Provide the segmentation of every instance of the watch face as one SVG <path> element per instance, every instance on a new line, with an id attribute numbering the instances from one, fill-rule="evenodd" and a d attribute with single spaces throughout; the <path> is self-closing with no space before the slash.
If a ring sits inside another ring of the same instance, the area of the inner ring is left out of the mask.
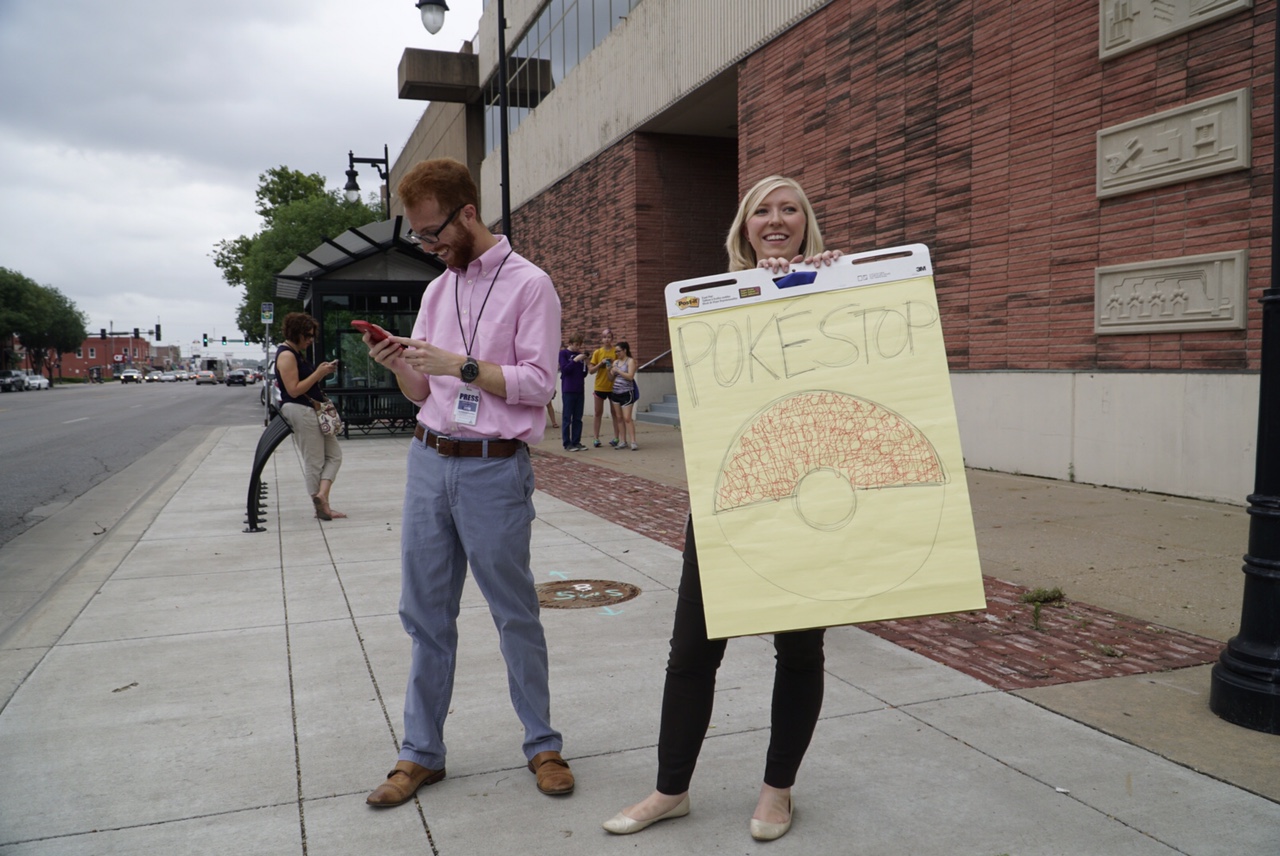
<path id="1" fill-rule="evenodd" d="M 468 358 L 461 368 L 460 373 L 461 379 L 465 382 L 470 383 L 476 380 L 479 374 L 479 364 L 472 358 Z"/>

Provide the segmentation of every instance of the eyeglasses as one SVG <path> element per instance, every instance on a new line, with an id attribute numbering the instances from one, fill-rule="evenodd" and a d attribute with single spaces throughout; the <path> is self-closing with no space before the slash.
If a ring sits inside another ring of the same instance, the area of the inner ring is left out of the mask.
<path id="1" fill-rule="evenodd" d="M 443 224 L 433 230 L 429 230 L 419 233 L 412 230 L 407 233 L 406 238 L 413 243 L 417 245 L 438 243 L 440 235 L 448 226 L 465 205 L 465 204 L 454 209 L 448 216 Z"/>

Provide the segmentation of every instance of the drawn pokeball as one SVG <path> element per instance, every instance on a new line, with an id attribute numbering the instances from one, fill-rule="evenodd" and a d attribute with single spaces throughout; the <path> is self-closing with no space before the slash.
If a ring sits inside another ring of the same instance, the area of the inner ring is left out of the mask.
<path id="1" fill-rule="evenodd" d="M 844 393 L 817 389 L 789 395 L 766 406 L 739 432 L 727 450 L 715 490 L 714 515 L 731 547 L 748 567 L 779 587 L 814 599 L 844 599 L 870 596 L 894 587 L 923 566 L 933 548 L 949 479 L 939 455 L 925 433 L 905 417 L 876 402 Z M 797 568 L 796 553 L 800 544 L 826 550 L 841 563 L 842 570 Z"/>

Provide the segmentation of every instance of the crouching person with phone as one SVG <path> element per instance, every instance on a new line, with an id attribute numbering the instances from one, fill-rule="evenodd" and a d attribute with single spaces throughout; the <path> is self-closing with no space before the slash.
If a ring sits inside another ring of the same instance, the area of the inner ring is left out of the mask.
<path id="1" fill-rule="evenodd" d="M 561 318 L 560 304 L 549 276 L 513 250 L 505 237 L 492 234 L 479 218 L 477 189 L 466 167 L 450 158 L 420 162 L 406 174 L 396 189 L 412 230 L 407 237 L 446 263 L 448 270 L 427 286 L 411 336 L 378 340 L 377 330 L 363 333 L 373 359 L 395 374 L 400 390 L 419 407 L 414 441 L 410 444 L 402 530 L 402 588 L 399 617 L 411 640 L 412 657 L 404 711 L 404 735 L 397 762 L 383 783 L 366 798 L 371 806 L 395 806 L 411 800 L 419 788 L 442 780 L 446 773 L 445 723 L 454 683 L 459 605 L 468 563 L 498 629 L 512 703 L 524 729 L 523 760 L 544 795 L 571 794 L 575 780 L 562 754 L 562 735 L 551 726 L 547 648 L 530 563 L 534 478 L 527 444 L 540 442 L 546 425 L 545 408 L 554 390 Z"/>
<path id="2" fill-rule="evenodd" d="M 307 313 L 295 312 L 287 314 L 283 323 L 284 342 L 278 348 L 275 361 L 277 382 L 281 392 L 282 404 L 279 412 L 290 426 L 295 445 L 302 459 L 304 476 L 317 518 L 323 520 L 346 518 L 346 514 L 333 509 L 328 502 L 331 488 L 342 461 L 342 452 L 336 436 L 322 432 L 317 416 L 316 404 L 328 401 L 321 386 L 322 381 L 337 370 L 338 361 L 322 362 L 316 367 L 307 355 L 307 350 L 315 340 L 319 323 Z"/>

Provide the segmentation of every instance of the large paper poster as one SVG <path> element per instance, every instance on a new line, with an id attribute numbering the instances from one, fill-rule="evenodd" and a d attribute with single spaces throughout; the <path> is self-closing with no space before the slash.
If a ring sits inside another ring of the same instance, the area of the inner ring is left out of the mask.
<path id="1" fill-rule="evenodd" d="M 760 269 L 672 283 L 665 290 L 689 487 L 709 634 L 716 638 L 984 608 L 985 600 L 929 253 L 921 244 L 842 258 L 816 271 L 804 266 L 781 278 Z"/>

